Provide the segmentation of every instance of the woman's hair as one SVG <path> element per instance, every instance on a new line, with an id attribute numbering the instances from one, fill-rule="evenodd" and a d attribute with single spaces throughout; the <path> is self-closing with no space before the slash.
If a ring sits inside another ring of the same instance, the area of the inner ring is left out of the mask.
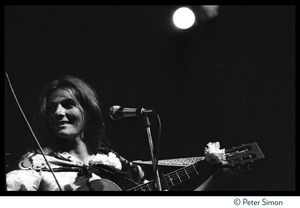
<path id="1" fill-rule="evenodd" d="M 85 122 L 84 135 L 83 141 L 86 143 L 88 150 L 91 154 L 96 152 L 100 149 L 109 149 L 109 144 L 106 138 L 105 133 L 105 127 L 100 106 L 97 95 L 94 89 L 88 84 L 84 81 L 76 77 L 68 75 L 55 80 L 50 83 L 44 88 L 40 97 L 38 101 L 38 106 L 37 111 L 34 116 L 34 129 L 37 135 L 41 142 L 41 146 L 46 148 L 47 152 L 58 151 L 60 150 L 63 140 L 58 139 L 51 126 L 49 117 L 48 112 L 48 106 L 47 106 L 49 98 L 52 92 L 58 89 L 62 89 L 71 92 L 80 106 L 83 110 Z"/>

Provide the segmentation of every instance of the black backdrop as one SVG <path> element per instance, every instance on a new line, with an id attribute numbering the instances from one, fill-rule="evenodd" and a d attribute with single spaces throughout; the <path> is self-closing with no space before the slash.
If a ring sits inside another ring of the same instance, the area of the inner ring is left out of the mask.
<path id="1" fill-rule="evenodd" d="M 162 122 L 162 133 L 160 149 L 160 158 L 168 158 L 202 156 L 205 145 L 211 141 L 219 141 L 222 149 L 250 142 L 257 142 L 266 156 L 264 160 L 255 163 L 242 184 L 244 190 L 273 191 L 295 191 L 295 155 L 296 151 L 295 130 L 295 6 L 220 6 L 218 17 L 205 23 L 198 21 L 196 25 L 188 30 L 181 31 L 174 28 L 170 19 L 177 6 L 5 6 L 5 70 L 9 75 L 18 98 L 26 115 L 30 119 L 42 86 L 60 75 L 73 74 L 85 80 L 93 86 L 98 93 L 102 103 L 107 127 L 107 132 L 111 142 L 119 153 L 131 160 L 150 160 L 150 156 L 146 132 L 142 121 L 135 118 L 130 118 L 113 121 L 108 117 L 107 112 L 112 105 L 118 104 L 125 107 L 143 107 L 153 109 L 159 114 Z M 5 155 L 6 172 L 12 169 L 33 139 L 5 81 Z M 157 134 L 157 121 L 151 117 L 153 136 Z"/>

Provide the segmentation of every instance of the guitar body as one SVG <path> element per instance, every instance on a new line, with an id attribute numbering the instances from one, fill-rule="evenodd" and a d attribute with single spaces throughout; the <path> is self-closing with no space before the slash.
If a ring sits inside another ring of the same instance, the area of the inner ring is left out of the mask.
<path id="1" fill-rule="evenodd" d="M 82 186 L 75 190 L 78 191 L 122 191 L 122 189 L 115 183 L 107 179 L 96 179 L 98 180 L 94 180 Z"/>
<path id="2" fill-rule="evenodd" d="M 140 185 L 131 180 L 126 178 L 116 176 L 112 174 L 110 175 L 106 175 L 107 178 L 97 179 L 89 182 L 83 185 L 76 189 L 76 191 L 126 191 L 132 188 L 139 186 Z"/>
<path id="3" fill-rule="evenodd" d="M 83 185 L 76 189 L 76 191 L 125 191 L 129 189 L 133 188 L 139 185 L 134 181 L 121 174 L 117 174 L 114 169 L 110 168 L 109 166 L 101 165 L 96 165 L 98 166 L 93 166 L 93 172 L 101 177 L 103 179 L 99 179 L 93 180 Z"/>

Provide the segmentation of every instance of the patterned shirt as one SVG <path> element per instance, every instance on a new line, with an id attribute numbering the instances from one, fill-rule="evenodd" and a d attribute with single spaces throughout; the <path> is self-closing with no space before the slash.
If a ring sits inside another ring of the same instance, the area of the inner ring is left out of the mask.
<path id="1" fill-rule="evenodd" d="M 55 175 L 56 181 L 42 154 L 30 152 L 23 156 L 19 163 L 19 169 L 10 172 L 6 174 L 7 191 L 59 191 L 60 187 L 64 191 L 86 190 L 109 191 L 125 190 L 135 185 L 143 183 L 144 172 L 139 165 L 130 162 L 119 155 L 115 152 L 104 153 L 100 152 L 91 156 L 88 165 L 84 164 L 77 158 L 67 152 L 53 153 L 46 155 L 47 160 L 51 168 Z"/>

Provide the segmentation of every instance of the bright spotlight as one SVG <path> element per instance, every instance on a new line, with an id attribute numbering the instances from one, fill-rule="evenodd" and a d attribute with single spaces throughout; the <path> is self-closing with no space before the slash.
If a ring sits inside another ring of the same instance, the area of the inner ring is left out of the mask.
<path id="1" fill-rule="evenodd" d="M 187 29 L 189 28 L 194 24 L 195 20 L 195 16 L 192 10 L 186 7 L 181 7 L 174 12 L 173 17 L 173 22 L 175 25 L 177 27 L 181 29 Z"/>

